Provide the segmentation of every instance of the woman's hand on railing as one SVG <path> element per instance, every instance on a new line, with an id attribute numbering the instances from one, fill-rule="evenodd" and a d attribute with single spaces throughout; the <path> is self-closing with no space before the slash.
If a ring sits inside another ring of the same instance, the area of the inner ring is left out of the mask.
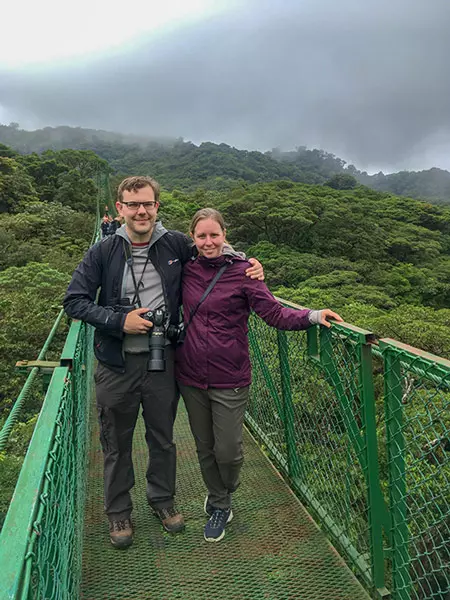
<path id="1" fill-rule="evenodd" d="M 331 327 L 331 323 L 326 319 L 331 319 L 336 321 L 339 322 L 343 322 L 343 319 L 336 313 L 329 309 L 324 309 L 319 312 L 321 312 L 320 319 L 319 323 L 329 328 Z"/>

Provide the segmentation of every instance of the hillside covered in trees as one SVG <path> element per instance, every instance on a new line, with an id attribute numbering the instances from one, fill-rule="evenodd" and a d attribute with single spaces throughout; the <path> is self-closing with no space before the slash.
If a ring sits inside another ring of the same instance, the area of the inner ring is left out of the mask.
<path id="1" fill-rule="evenodd" d="M 373 189 L 430 201 L 437 204 L 450 204 L 450 172 L 436 168 L 418 172 L 402 172 L 386 175 L 382 173 L 370 175 L 357 169 L 343 160 L 325 151 L 299 146 L 295 151 L 283 152 L 277 149 L 265 153 L 236 149 L 225 144 L 203 143 L 198 146 L 180 139 L 161 139 L 140 137 L 89 129 L 65 127 L 47 128 L 34 131 L 21 130 L 16 122 L 9 125 L 0 125 L 0 143 L 7 144 L 22 154 L 39 153 L 49 149 L 57 151 L 68 148 L 93 151 L 108 162 L 114 172 L 122 174 L 133 174 L 150 173 L 169 190 L 178 189 L 191 191 L 201 186 L 210 189 L 228 189 L 237 183 L 245 182 L 250 183 L 265 182 L 282 179 L 311 184 L 323 184 L 337 175 L 342 175 L 334 184 L 338 189 L 350 188 L 358 182 Z"/>

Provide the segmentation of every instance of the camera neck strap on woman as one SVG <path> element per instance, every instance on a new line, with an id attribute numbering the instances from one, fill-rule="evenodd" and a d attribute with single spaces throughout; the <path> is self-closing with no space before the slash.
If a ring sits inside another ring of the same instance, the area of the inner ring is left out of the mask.
<path id="1" fill-rule="evenodd" d="M 200 306 L 204 301 L 212 290 L 215 285 L 224 272 L 231 263 L 227 262 L 221 266 L 203 294 L 199 301 L 195 307 L 191 312 L 189 319 L 184 328 L 187 329 L 194 317 L 197 311 Z"/>

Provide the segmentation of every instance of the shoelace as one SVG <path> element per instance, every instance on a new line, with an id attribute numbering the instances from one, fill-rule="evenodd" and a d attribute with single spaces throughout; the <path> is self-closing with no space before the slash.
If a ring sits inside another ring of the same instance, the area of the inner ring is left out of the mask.
<path id="1" fill-rule="evenodd" d="M 112 531 L 122 531 L 131 528 L 131 522 L 128 520 L 121 520 L 117 521 L 113 521 L 112 524 Z"/>
<path id="2" fill-rule="evenodd" d="M 169 508 L 164 508 L 159 510 L 159 512 L 162 518 L 174 517 L 178 515 L 178 511 L 173 507 Z"/>
<path id="3" fill-rule="evenodd" d="M 211 526 L 214 528 L 218 528 L 218 527 L 223 525 L 226 524 L 227 518 L 228 520 L 229 513 L 227 510 L 219 509 L 215 509 L 210 519 Z"/>

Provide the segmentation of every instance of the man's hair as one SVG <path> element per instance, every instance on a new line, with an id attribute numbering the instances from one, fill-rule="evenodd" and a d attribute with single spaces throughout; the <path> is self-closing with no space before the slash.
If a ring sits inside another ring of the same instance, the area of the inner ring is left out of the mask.
<path id="1" fill-rule="evenodd" d="M 117 192 L 117 198 L 119 202 L 123 202 L 123 191 L 136 192 L 141 189 L 147 187 L 151 187 L 154 193 L 155 201 L 159 203 L 160 195 L 160 186 L 158 182 L 152 178 L 147 176 L 133 176 L 125 179 L 119 184 Z"/>
<path id="2" fill-rule="evenodd" d="M 217 222 L 223 231 L 225 231 L 225 224 L 224 219 L 221 213 L 215 209 L 211 208 L 204 208 L 197 211 L 192 219 L 190 226 L 190 233 L 193 235 L 195 232 L 196 227 L 201 220 L 207 219 L 211 219 Z"/>

